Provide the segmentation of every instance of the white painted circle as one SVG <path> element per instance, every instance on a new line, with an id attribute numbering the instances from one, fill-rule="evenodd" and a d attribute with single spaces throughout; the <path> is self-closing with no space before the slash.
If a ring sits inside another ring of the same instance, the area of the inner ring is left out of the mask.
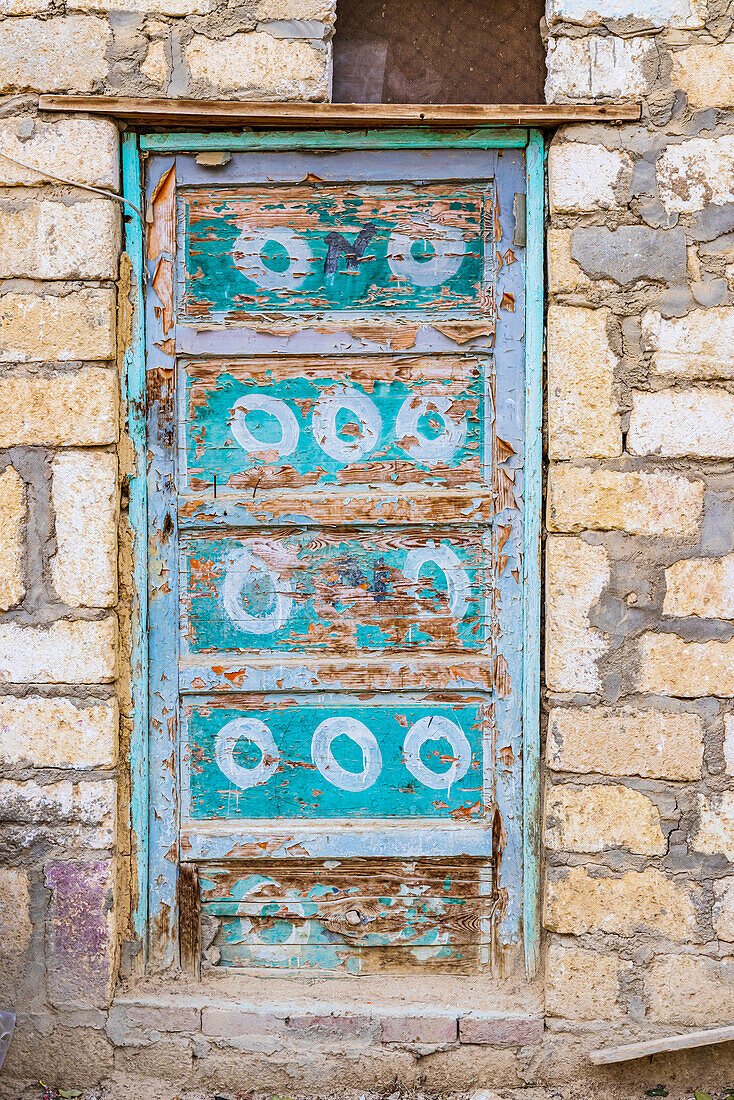
<path id="1" fill-rule="evenodd" d="M 379 442 L 382 426 L 380 414 L 374 402 L 353 388 L 341 385 L 336 387 L 333 394 L 325 395 L 319 399 L 314 408 L 312 422 L 314 438 L 323 451 L 336 461 L 347 463 L 357 461 L 372 453 Z M 337 414 L 342 409 L 347 409 L 355 415 L 361 426 L 361 436 L 350 439 L 344 438 L 337 431 L 336 422 Z"/>
<path id="2" fill-rule="evenodd" d="M 292 606 L 292 591 L 289 581 L 272 568 L 258 555 L 248 550 L 243 550 L 230 559 L 222 587 L 222 603 L 229 618 L 243 631 L 254 634 L 271 634 L 282 628 L 289 616 Z M 244 601 L 245 582 L 261 585 L 269 590 L 269 598 L 263 614 L 252 614 L 248 611 Z"/>
<path id="3" fill-rule="evenodd" d="M 472 750 L 467 738 L 459 726 L 444 716 L 428 716 L 418 720 L 409 730 L 405 739 L 403 751 L 405 765 L 415 778 L 429 788 L 436 790 L 448 789 L 466 774 L 472 762 Z M 437 740 L 445 738 L 451 744 L 455 760 L 446 772 L 438 773 L 424 764 L 420 757 L 420 750 L 427 740 Z"/>
<path id="4" fill-rule="evenodd" d="M 278 456 L 285 457 L 294 452 L 298 444 L 299 428 L 294 414 L 285 402 L 280 399 L 267 396 L 254 394 L 242 397 L 234 404 L 232 412 L 231 428 L 235 439 L 247 453 L 277 450 Z M 258 440 L 246 426 L 246 418 L 248 414 L 257 411 L 262 411 L 278 419 L 282 436 L 278 442 L 269 443 Z"/>
<path id="5" fill-rule="evenodd" d="M 312 272 L 313 255 L 306 241 L 290 229 L 274 227 L 255 232 L 246 226 L 234 244 L 232 254 L 236 266 L 246 277 L 264 288 L 272 290 L 296 290 L 302 281 Z M 289 266 L 280 273 L 268 267 L 263 260 L 262 251 L 269 242 L 276 242 L 284 248 L 289 257 Z"/>
<path id="6" fill-rule="evenodd" d="M 399 278 L 408 280 L 418 287 L 438 286 L 450 279 L 459 271 L 466 251 L 466 243 L 460 230 L 456 227 L 443 225 L 425 220 L 412 219 L 413 233 L 406 233 L 396 229 L 389 238 L 387 249 L 387 258 L 391 271 Z M 434 248 L 434 255 L 428 260 L 420 261 L 411 256 L 411 249 L 416 240 L 427 239 Z"/>
<path id="7" fill-rule="evenodd" d="M 217 734 L 215 745 L 215 760 L 222 773 L 236 786 L 243 790 L 266 783 L 277 770 L 280 759 L 280 754 L 269 727 L 261 721 L 253 718 L 239 718 L 231 721 L 221 728 Z M 262 758 L 254 768 L 247 768 L 237 763 L 234 758 L 234 749 L 240 739 L 249 740 L 261 750 Z"/>
<path id="8" fill-rule="evenodd" d="M 446 580 L 449 609 L 453 617 L 460 620 L 466 615 L 471 598 L 471 587 L 469 578 L 456 553 L 448 546 L 440 545 L 434 547 L 414 548 L 407 553 L 403 569 L 403 574 L 407 580 L 417 583 L 424 566 L 430 563 L 437 565 L 443 573 Z"/>
<path id="9" fill-rule="evenodd" d="M 339 789 L 352 792 L 361 792 L 372 786 L 377 779 L 382 769 L 382 756 L 377 740 L 368 727 L 357 719 L 346 717 L 332 717 L 322 722 L 314 731 L 311 748 L 312 760 L 322 776 Z M 364 765 L 362 771 L 358 773 L 350 772 L 337 763 L 330 748 L 334 739 L 342 735 L 348 737 L 362 748 Z"/>
<path id="10" fill-rule="evenodd" d="M 416 460 L 430 462 L 448 461 L 463 444 L 467 430 L 466 417 L 462 416 L 461 421 L 457 422 L 448 415 L 453 402 L 445 396 L 419 398 L 409 397 L 403 402 L 396 419 L 396 434 L 398 441 L 408 436 L 415 437 L 416 441 L 405 448 L 407 453 Z M 418 426 L 420 416 L 436 413 L 443 421 L 443 433 L 432 440 L 421 433 Z"/>

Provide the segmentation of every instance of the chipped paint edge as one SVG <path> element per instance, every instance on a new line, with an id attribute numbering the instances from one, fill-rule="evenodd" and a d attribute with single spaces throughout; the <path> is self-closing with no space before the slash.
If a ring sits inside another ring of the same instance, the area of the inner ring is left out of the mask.
<path id="1" fill-rule="evenodd" d="M 143 239 L 142 224 L 136 216 L 126 216 L 125 221 L 125 246 L 133 267 L 132 337 L 124 356 L 127 414 L 127 427 L 133 449 L 134 471 L 129 480 L 129 519 L 131 531 L 133 559 L 133 582 L 131 627 L 132 703 L 132 729 L 130 747 L 132 844 L 135 855 L 137 894 L 134 900 L 133 929 L 141 945 L 143 967 L 147 960 L 149 834 L 148 829 L 149 781 L 148 737 L 148 644 L 146 422 L 145 334 L 143 275 Z M 140 161 L 137 134 L 126 133 L 122 141 L 123 196 L 140 210 L 141 204 Z"/>
<path id="2" fill-rule="evenodd" d="M 524 638 L 522 700 L 523 756 L 523 927 L 526 973 L 529 979 L 536 977 L 540 964 L 540 662 L 541 604 L 540 554 L 541 546 L 544 288 L 544 200 L 545 196 L 544 141 L 541 130 L 531 130 L 526 151 L 527 227 L 525 342 L 526 349 L 525 400 L 525 443 L 523 631 Z"/>

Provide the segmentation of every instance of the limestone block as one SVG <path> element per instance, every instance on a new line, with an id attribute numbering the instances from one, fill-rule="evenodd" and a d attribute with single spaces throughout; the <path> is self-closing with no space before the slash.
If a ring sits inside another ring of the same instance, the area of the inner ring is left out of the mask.
<path id="1" fill-rule="evenodd" d="M 13 16 L 32 15 L 48 11 L 52 5 L 52 0 L 0 0 L 0 17 Z"/>
<path id="2" fill-rule="evenodd" d="M 99 620 L 56 621 L 47 627 L 23 626 L 14 622 L 0 623 L 0 683 L 71 683 L 88 684 L 112 682 L 116 676 L 117 634 L 117 618 L 110 614 Z"/>
<path id="3" fill-rule="evenodd" d="M 551 145 L 549 159 L 549 194 L 551 211 L 575 213 L 618 208 L 621 201 L 625 202 L 632 168 L 632 163 L 628 155 L 615 150 L 608 150 L 604 146 L 577 142 L 567 142 L 561 145 Z M 627 184 L 625 194 L 621 190 L 626 180 Z"/>
<path id="4" fill-rule="evenodd" d="M 734 878 L 726 878 L 724 879 L 715 879 L 713 884 L 714 888 L 713 927 L 718 938 L 727 942 L 734 942 Z"/>
<path id="5" fill-rule="evenodd" d="M 156 85 L 161 88 L 165 85 L 170 75 L 170 71 L 165 44 L 159 40 L 150 44 L 145 58 L 140 67 L 141 74 Z"/>
<path id="6" fill-rule="evenodd" d="M 676 284 L 685 282 L 687 277 L 687 254 L 685 233 L 678 229 L 654 229 L 647 226 L 621 226 L 615 230 L 595 226 L 575 228 L 572 232 L 571 257 L 592 279 L 610 279 L 625 287 L 642 280 Z"/>
<path id="7" fill-rule="evenodd" d="M 20 203 L 14 200 L 0 201 L 0 278 L 24 277 L 40 279 L 116 278 L 120 248 L 120 217 L 118 205 L 106 199 L 95 199 L 76 202 L 68 207 L 64 202 L 38 199 Z"/>
<path id="8" fill-rule="evenodd" d="M 117 188 L 119 184 L 119 135 L 116 127 L 109 119 L 76 117 L 65 118 L 52 122 L 44 122 L 31 116 L 15 115 L 11 118 L 0 120 L 0 151 L 20 161 L 66 179 L 99 187 Z M 0 157 L 0 185 L 9 186 L 38 184 L 46 181 L 38 172 L 25 170 Z"/>
<path id="9" fill-rule="evenodd" d="M 23 952 L 28 945 L 32 931 L 29 909 L 30 903 L 28 874 L 23 870 L 8 868 L 0 868 L 0 955 L 12 956 Z"/>
<path id="10" fill-rule="evenodd" d="M 709 854 L 723 854 L 729 862 L 734 862 L 734 791 L 729 790 L 709 796 L 698 795 L 699 821 L 698 829 L 692 839 L 693 850 Z"/>
<path id="11" fill-rule="evenodd" d="M 610 848 L 625 848 L 635 853 L 647 855 L 663 855 L 666 850 L 666 843 L 662 832 L 659 811 L 653 802 L 640 792 L 620 785 L 594 785 L 578 788 L 567 785 L 549 785 L 546 792 L 546 818 L 545 839 L 546 847 L 560 851 L 592 853 L 604 851 Z"/>
<path id="12" fill-rule="evenodd" d="M 671 80 L 674 87 L 685 91 L 690 106 L 706 108 L 728 108 L 734 106 L 734 43 L 717 43 L 713 45 L 693 45 L 686 49 L 672 53 L 673 69 Z"/>
<path id="13" fill-rule="evenodd" d="M 675 563 L 665 570 L 666 590 L 662 614 L 679 617 L 694 616 L 709 618 L 734 619 L 734 554 L 718 559 L 687 559 Z"/>
<path id="14" fill-rule="evenodd" d="M 105 12 L 128 12 L 141 13 L 145 15 L 162 15 L 172 17 L 184 17 L 190 15 L 200 15 L 209 14 L 215 7 L 213 0 L 68 0 L 67 10 L 75 10 Z"/>
<path id="15" fill-rule="evenodd" d="M 701 718 L 695 714 L 628 708 L 552 708 L 549 717 L 547 755 L 548 768 L 559 771 L 680 780 L 700 779 L 703 753 L 703 726 Z"/>
<path id="16" fill-rule="evenodd" d="M 0 699 L 0 761 L 7 765 L 28 764 L 37 767 L 70 768 L 112 767 L 115 762 L 119 719 L 116 699 L 97 701 L 90 704 L 72 698 L 32 696 L 20 698 L 4 694 Z"/>
<path id="17" fill-rule="evenodd" d="M 0 363 L 20 363 L 58 360 L 62 362 L 112 359 L 115 354 L 115 293 L 113 289 L 89 288 L 64 296 L 9 293 L 0 296 Z"/>
<path id="18" fill-rule="evenodd" d="M 618 877 L 594 877 L 583 867 L 570 867 L 564 877 L 547 882 L 545 927 L 554 932 L 577 935 L 589 932 L 603 932 L 627 936 L 639 930 L 659 933 L 673 940 L 683 942 L 690 940 L 696 929 L 694 908 L 689 889 L 676 883 L 674 879 L 653 868 L 627 872 Z"/>
<path id="19" fill-rule="evenodd" d="M 40 784 L 33 780 L 19 781 L 8 779 L 0 779 L 0 820 L 16 822 L 48 822 L 59 825 L 74 821 L 89 825 L 98 825 L 110 823 L 115 811 L 116 785 L 113 780 L 72 782 L 65 781 Z"/>
<path id="20" fill-rule="evenodd" d="M 97 83 L 106 77 L 109 67 L 105 54 L 111 35 L 109 26 L 104 19 L 81 15 L 54 15 L 53 32 L 49 31 L 50 25 L 46 20 L 33 18 L 9 18 L 0 20 L 0 92 L 4 93 L 25 90 L 44 92 L 92 92 Z"/>
<path id="21" fill-rule="evenodd" d="M 606 329 L 610 316 L 608 309 L 590 309 L 552 304 L 548 312 L 548 419 L 549 450 L 551 458 L 616 457 L 622 452 L 621 422 L 613 392 L 614 372 L 618 360 L 611 349 Z"/>
<path id="22" fill-rule="evenodd" d="M 703 955 L 670 954 L 656 957 L 647 971 L 644 982 L 648 1003 L 648 1017 L 653 1021 L 711 1028 L 729 1024 L 734 1016 L 734 959 L 717 960 Z"/>
<path id="23" fill-rule="evenodd" d="M 625 38 L 595 35 L 583 38 L 549 38 L 546 63 L 548 75 L 545 84 L 546 101 L 551 102 L 579 99 L 587 100 L 599 97 L 611 97 L 617 100 L 645 95 L 654 72 L 656 53 L 654 44 L 647 38 Z"/>
<path id="24" fill-rule="evenodd" d="M 573 1020 L 618 1019 L 622 1014 L 618 1001 L 620 990 L 618 972 L 622 966 L 629 968 L 630 963 L 622 963 L 616 954 L 603 955 L 594 951 L 575 948 L 553 943 L 548 949 L 546 960 L 545 1004 L 547 1016 Z"/>
<path id="25" fill-rule="evenodd" d="M 734 715 L 724 715 L 724 746 L 725 770 L 727 775 L 734 775 Z"/>
<path id="26" fill-rule="evenodd" d="M 709 204 L 720 205 L 734 201 L 734 135 L 728 135 L 711 138 L 696 138 L 669 145 L 657 161 L 656 170 L 660 200 L 668 213 L 693 213 L 702 209 Z"/>
<path id="27" fill-rule="evenodd" d="M 642 323 L 642 339 L 645 346 L 652 351 L 652 369 L 656 374 L 688 379 L 734 379 L 734 307 L 714 307 L 706 309 L 698 309 L 681 318 L 663 318 L 659 312 L 649 310 L 644 313 Z"/>
<path id="28" fill-rule="evenodd" d="M 706 18 L 706 0 L 595 0 L 547 0 L 547 18 L 550 25 L 560 22 L 570 22 L 588 26 L 595 26 L 613 21 L 633 19 L 659 27 L 675 27 L 698 28 L 703 26 Z"/>
<path id="29" fill-rule="evenodd" d="M 329 94 L 328 53 L 305 40 L 292 41 L 271 36 L 265 32 L 251 31 L 233 34 L 222 40 L 215 40 L 196 34 L 184 50 L 191 80 L 223 92 L 236 92 L 255 98 L 261 95 L 270 98 L 286 100 L 326 100 Z"/>
<path id="30" fill-rule="evenodd" d="M 259 20 L 318 20 L 333 25 L 336 15 L 336 0 L 258 0 L 256 15 Z"/>
<path id="31" fill-rule="evenodd" d="M 666 473 L 624 472 L 554 464 L 550 467 L 548 497 L 548 528 L 554 531 L 578 532 L 586 529 L 601 530 L 620 530 L 630 534 L 669 537 L 692 535 L 699 530 L 703 506 L 704 486 L 702 481 L 691 481 L 684 477 Z"/>
<path id="32" fill-rule="evenodd" d="M 11 372 L 0 378 L 0 447 L 19 445 L 94 445 L 115 443 L 118 436 L 118 385 L 115 371 L 102 368 L 84 368 L 79 370 L 53 370 L 33 375 Z"/>
<path id="33" fill-rule="evenodd" d="M 639 690 L 685 698 L 694 698 L 707 696 L 728 697 L 734 696 L 734 641 L 685 642 L 674 634 L 658 634 L 650 632 L 641 636 L 638 643 L 640 666 L 638 680 Z"/>
<path id="34" fill-rule="evenodd" d="M 25 594 L 22 563 L 23 551 L 23 533 L 25 518 L 25 497 L 22 479 L 11 465 L 0 476 L 0 610 L 7 610 L 19 602 Z"/>
<path id="35" fill-rule="evenodd" d="M 561 229 L 553 228 L 547 232 L 547 242 L 548 284 L 550 293 L 555 294 L 585 289 L 592 287 L 592 282 L 572 258 L 571 253 L 571 243 L 572 231 L 568 229 Z"/>
<path id="36" fill-rule="evenodd" d="M 546 633 L 546 680 L 549 690 L 563 692 L 594 692 L 601 684 L 596 662 L 606 649 L 605 636 L 589 624 L 589 611 L 597 602 L 610 577 L 607 553 L 603 547 L 589 545 L 579 538 L 554 536 L 548 539 L 546 563 L 546 588 L 547 610 Z"/>
<path id="37" fill-rule="evenodd" d="M 71 606 L 112 607 L 117 599 L 117 458 L 116 454 L 70 451 L 57 456 L 52 465 L 52 502 L 55 513 L 55 528 L 57 551 L 51 562 L 53 585 L 60 599 Z"/>
<path id="38" fill-rule="evenodd" d="M 114 944 L 114 909 L 112 905 L 112 860 L 101 860 L 94 862 L 80 862 L 52 861 L 45 866 L 45 882 L 51 893 L 46 931 L 46 945 L 50 1001 L 58 1007 L 74 1004 L 102 1007 L 108 1003 L 112 991 Z"/>
<path id="39" fill-rule="evenodd" d="M 685 391 L 669 390 L 654 392 L 634 391 L 632 395 L 632 408 L 627 439 L 628 450 L 633 454 L 644 455 L 654 454 L 670 457 L 688 456 L 704 458 L 729 458 L 734 456 L 734 395 L 721 388 L 693 388 Z"/>

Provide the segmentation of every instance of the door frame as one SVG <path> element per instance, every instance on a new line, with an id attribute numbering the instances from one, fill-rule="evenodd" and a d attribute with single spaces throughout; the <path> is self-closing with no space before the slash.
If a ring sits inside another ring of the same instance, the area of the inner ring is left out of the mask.
<path id="1" fill-rule="evenodd" d="M 149 667 L 150 657 L 149 631 L 148 474 L 144 228 L 142 177 L 144 156 L 149 153 L 270 151 L 277 150 L 494 149 L 524 149 L 526 154 L 525 391 L 525 443 L 523 520 L 522 628 L 523 632 L 521 701 L 523 758 L 522 779 L 522 856 L 523 878 L 522 917 L 526 975 L 531 979 L 538 973 L 540 957 L 540 643 L 541 603 L 540 553 L 542 494 L 542 419 L 544 320 L 544 142 L 541 130 L 472 128 L 450 130 L 389 128 L 354 131 L 335 130 L 156 133 L 124 133 L 122 143 L 123 196 L 137 213 L 125 209 L 125 245 L 129 263 L 122 262 L 121 296 L 129 272 L 131 313 L 124 354 L 122 383 L 134 462 L 129 482 L 129 514 L 132 540 L 133 592 L 131 627 L 132 728 L 130 746 L 132 853 L 136 863 L 132 918 L 143 966 L 169 967 L 178 963 L 176 900 L 177 862 L 158 840 L 151 845 L 151 793 L 161 793 L 174 777 L 161 767 L 168 742 L 157 720 L 150 729 Z M 122 301 L 119 312 L 122 324 L 126 304 Z"/>

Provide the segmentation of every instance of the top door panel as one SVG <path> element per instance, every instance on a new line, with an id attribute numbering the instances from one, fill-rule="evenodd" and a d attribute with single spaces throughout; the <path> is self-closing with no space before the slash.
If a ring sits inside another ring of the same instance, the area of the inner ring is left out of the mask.
<path id="1" fill-rule="evenodd" d="M 493 262 L 493 186 L 489 182 L 477 184 L 290 185 L 274 187 L 183 188 L 180 199 L 180 217 L 183 245 L 179 318 L 185 322 L 198 324 L 235 323 L 269 312 L 306 317 L 335 313 L 389 315 L 398 311 L 443 316 L 481 316 L 490 311 Z"/>

